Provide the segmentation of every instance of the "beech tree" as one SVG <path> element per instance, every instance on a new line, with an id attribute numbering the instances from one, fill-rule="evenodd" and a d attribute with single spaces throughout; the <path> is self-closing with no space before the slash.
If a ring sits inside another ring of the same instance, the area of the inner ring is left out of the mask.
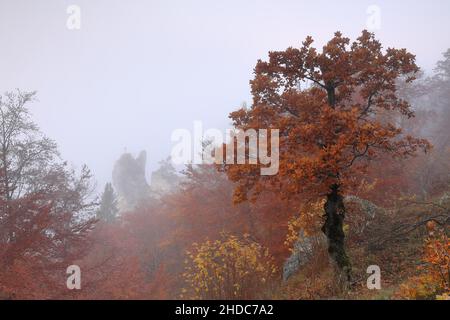
<path id="1" fill-rule="evenodd" d="M 8 297 L 27 298 L 48 298 L 56 295 L 64 289 L 66 268 L 82 257 L 87 245 L 87 235 L 96 221 L 91 217 L 94 204 L 90 197 L 92 189 L 90 171 L 84 166 L 79 176 L 63 162 L 59 161 L 59 155 L 55 143 L 43 135 L 30 117 L 27 106 L 32 101 L 35 93 L 16 91 L 0 95 L 0 293 Z"/>
<path id="2" fill-rule="evenodd" d="M 403 134 L 397 124 L 384 115 L 397 112 L 409 119 L 415 115 L 409 104 L 398 97 L 396 83 L 400 78 L 411 83 L 419 69 L 415 63 L 415 57 L 405 49 L 384 48 L 371 32 L 363 31 L 360 37 L 352 43 L 339 32 L 324 46 L 321 52 L 312 47 L 313 39 L 308 36 L 300 48 L 289 48 L 284 51 L 269 52 L 269 61 L 258 61 L 254 70 L 255 78 L 250 82 L 253 101 L 251 108 L 244 108 L 230 114 L 236 129 L 280 129 L 280 145 L 279 149 L 280 163 L 279 173 L 274 176 L 263 176 L 259 174 L 261 165 L 223 165 L 229 178 L 237 183 L 234 195 L 235 203 L 257 198 L 261 191 L 270 189 L 281 193 L 285 197 L 298 197 L 304 200 L 316 201 L 325 198 L 324 213 L 322 230 L 328 240 L 328 252 L 337 267 L 337 275 L 347 285 L 351 278 L 351 264 L 344 245 L 345 236 L 343 226 L 345 215 L 343 196 L 358 187 L 362 176 L 372 161 L 386 153 L 398 158 L 412 156 L 420 149 L 427 150 L 431 145 L 425 140 Z"/>

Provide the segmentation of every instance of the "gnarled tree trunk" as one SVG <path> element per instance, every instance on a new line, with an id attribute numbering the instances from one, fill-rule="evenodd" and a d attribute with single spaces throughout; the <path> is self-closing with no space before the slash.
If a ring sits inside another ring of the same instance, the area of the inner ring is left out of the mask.
<path id="1" fill-rule="evenodd" d="M 338 278 L 343 286 L 347 287 L 351 280 L 351 264 L 345 250 L 345 236 L 343 228 L 343 224 L 345 216 L 345 208 L 342 195 L 340 194 L 338 185 L 333 185 L 330 192 L 327 196 L 326 202 L 324 206 L 325 216 L 325 221 L 321 231 L 327 236 L 328 244 L 328 251 L 331 258 L 334 262 L 338 270 Z"/>

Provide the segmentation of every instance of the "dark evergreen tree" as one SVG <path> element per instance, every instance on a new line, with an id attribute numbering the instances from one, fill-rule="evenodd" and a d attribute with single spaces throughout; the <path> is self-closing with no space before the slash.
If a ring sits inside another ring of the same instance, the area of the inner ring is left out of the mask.
<path id="1" fill-rule="evenodd" d="M 104 191 L 101 197 L 101 201 L 99 210 L 97 212 L 97 218 L 102 221 L 109 222 L 114 222 L 118 215 L 117 197 L 115 193 L 111 183 L 107 183 L 105 186 Z"/>

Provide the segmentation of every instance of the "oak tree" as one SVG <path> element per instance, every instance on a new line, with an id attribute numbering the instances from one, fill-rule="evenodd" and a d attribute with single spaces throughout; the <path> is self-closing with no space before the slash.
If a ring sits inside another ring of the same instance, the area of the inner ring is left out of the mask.
<path id="1" fill-rule="evenodd" d="M 328 251 L 337 268 L 338 274 L 344 283 L 348 283 L 351 277 L 351 264 L 344 245 L 345 236 L 343 226 L 345 215 L 343 196 L 359 185 L 361 175 L 372 161 L 387 153 L 398 159 L 414 155 L 418 149 L 426 150 L 431 147 L 427 141 L 404 134 L 397 124 L 384 114 L 398 113 L 408 118 L 414 117 L 414 113 L 409 104 L 398 96 L 396 83 L 400 79 L 411 83 L 419 69 L 415 63 L 415 57 L 405 49 L 384 48 L 371 32 L 364 31 L 353 43 L 339 32 L 320 51 L 313 47 L 313 38 L 307 37 L 300 48 L 289 48 L 284 51 L 269 52 L 269 61 L 258 61 L 254 70 L 255 77 L 251 82 L 253 102 L 250 108 L 243 108 L 230 114 L 236 129 L 280 129 L 279 154 L 280 160 L 279 174 L 272 176 L 259 175 L 259 168 L 264 164 L 224 165 L 229 178 L 238 184 L 235 190 L 235 203 L 254 199 L 264 190 L 274 190 L 286 197 L 294 197 L 314 201 L 325 198 L 323 230 L 328 240 Z"/>

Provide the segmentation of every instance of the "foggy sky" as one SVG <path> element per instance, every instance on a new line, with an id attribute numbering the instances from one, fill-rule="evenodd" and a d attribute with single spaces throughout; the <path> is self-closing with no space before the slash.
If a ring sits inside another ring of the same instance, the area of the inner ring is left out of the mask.
<path id="1" fill-rule="evenodd" d="M 63 158 L 79 168 L 84 162 L 93 170 L 100 187 L 110 179 L 114 161 L 126 150 L 135 154 L 144 149 L 148 155 L 148 171 L 156 168 L 158 161 L 168 156 L 173 145 L 169 138 L 173 130 L 179 128 L 193 129 L 193 120 L 202 120 L 205 128 L 213 127 L 224 130 L 230 125 L 228 114 L 245 101 L 250 101 L 249 82 L 257 58 L 265 59 L 269 50 L 282 50 L 289 46 L 299 46 L 307 35 L 313 36 L 319 48 L 338 30 L 353 40 L 366 26 L 368 5 L 378 5 L 381 10 L 381 30 L 374 30 L 385 47 L 405 47 L 417 56 L 417 62 L 426 71 L 431 71 L 435 63 L 450 45 L 450 1 L 293 1 L 217 1 L 71 0 L 0 0 L 0 93 L 17 88 L 24 90 L 37 90 L 39 100 L 30 106 L 34 118 L 44 132 L 58 143 Z M 73 4 L 81 7 L 81 30 L 67 30 L 67 7 Z"/>

